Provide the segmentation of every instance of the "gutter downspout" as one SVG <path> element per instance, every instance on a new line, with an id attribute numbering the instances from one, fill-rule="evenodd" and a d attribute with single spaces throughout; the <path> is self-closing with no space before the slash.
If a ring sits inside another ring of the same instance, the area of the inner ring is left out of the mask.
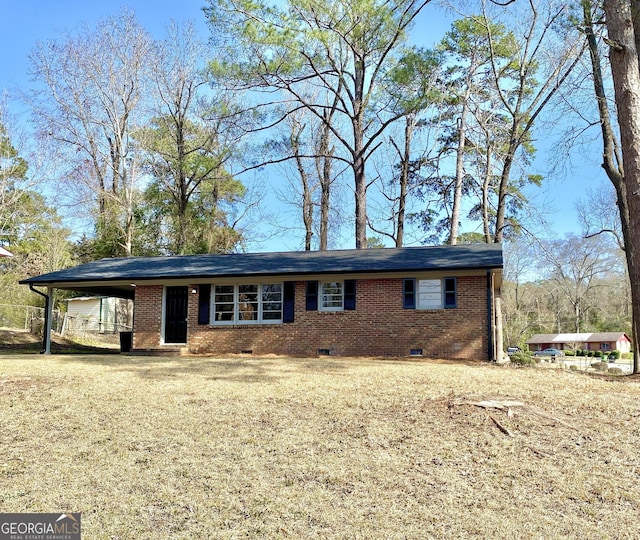
<path id="1" fill-rule="evenodd" d="M 29 287 L 31 291 L 45 298 L 45 318 L 43 332 L 43 340 L 41 354 L 51 355 L 51 323 L 52 315 L 51 289 L 47 286 L 47 294 L 44 293 L 35 289 L 33 285 L 30 282 Z"/>
<path id="2" fill-rule="evenodd" d="M 488 361 L 495 361 L 494 340 L 493 334 L 494 328 L 493 305 L 493 283 L 491 271 L 487 271 L 487 319 L 488 327 L 487 325 L 488 337 Z"/>

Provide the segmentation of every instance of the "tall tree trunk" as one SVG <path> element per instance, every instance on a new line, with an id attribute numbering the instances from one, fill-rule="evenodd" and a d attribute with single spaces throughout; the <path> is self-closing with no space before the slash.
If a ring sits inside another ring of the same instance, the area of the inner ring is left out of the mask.
<path id="1" fill-rule="evenodd" d="M 503 240 L 506 223 L 506 207 L 508 191 L 508 187 L 510 182 L 510 173 L 516 148 L 516 143 L 512 142 L 509 146 L 503 165 L 498 193 L 498 199 L 496 213 L 496 220 L 494 240 L 495 243 L 501 243 Z"/>
<path id="2" fill-rule="evenodd" d="M 489 210 L 490 200 L 489 193 L 491 184 L 492 160 L 492 148 L 488 145 L 486 149 L 486 167 L 482 187 L 482 205 L 483 227 L 485 242 L 492 243 L 491 224 L 491 215 Z"/>
<path id="3" fill-rule="evenodd" d="M 594 88 L 599 112 L 603 143 L 603 162 L 602 166 L 616 191 L 616 202 L 619 212 L 625 253 L 630 243 L 630 224 L 629 209 L 627 205 L 627 186 L 625 182 L 622 158 L 611 123 L 608 103 L 603 80 L 601 56 L 593 26 L 592 14 L 593 4 L 592 0 L 583 0 L 583 7 L 584 25 L 592 66 Z M 640 34 L 637 30 L 637 17 L 634 23 L 635 31 L 636 53 L 640 50 L 638 43 Z M 638 335 L 634 324 L 632 330 L 634 344 L 637 343 Z M 633 302 L 627 301 L 627 317 L 632 310 Z M 630 269 L 627 267 L 626 278 L 630 281 Z M 634 372 L 638 372 L 637 359 L 634 363 Z M 639 1 L 635 0 L 635 5 L 640 8 Z M 627 262 L 629 265 L 629 258 L 627 254 Z"/>
<path id="4" fill-rule="evenodd" d="M 329 216 L 330 210 L 330 198 L 331 186 L 333 181 L 332 174 L 332 158 L 334 150 L 331 146 L 331 131 L 330 126 L 335 109 L 337 100 L 334 100 L 333 107 L 323 115 L 323 120 L 318 148 L 319 163 L 318 170 L 321 191 L 320 198 L 320 235 L 319 250 L 323 251 L 328 249 Z"/>
<path id="5" fill-rule="evenodd" d="M 604 7 L 609 38 L 610 50 L 609 55 L 616 99 L 624 172 L 624 183 L 626 187 L 626 199 L 629 215 L 629 239 L 624 241 L 631 285 L 631 293 L 633 316 L 634 364 L 634 373 L 640 373 L 640 357 L 638 353 L 638 336 L 640 336 L 640 151 L 640 66 L 636 44 L 636 35 L 634 31 L 634 19 L 638 14 L 632 13 L 631 2 L 627 0 L 605 0 Z"/>
<path id="6" fill-rule="evenodd" d="M 321 177 L 320 215 L 320 237 L 319 250 L 323 251 L 328 249 L 329 216 L 330 208 L 330 196 L 332 180 L 331 175 L 331 160 L 326 156 L 323 160 L 323 171 Z"/>
<path id="7" fill-rule="evenodd" d="M 312 247 L 313 225 L 313 205 L 307 172 L 306 172 L 300 152 L 299 141 L 299 133 L 293 134 L 290 140 L 302 186 L 302 214 L 305 231 L 305 251 L 311 251 Z"/>
<path id="8" fill-rule="evenodd" d="M 353 149 L 353 160 L 355 207 L 355 239 L 356 249 L 367 249 L 367 188 L 365 170 L 364 125 L 364 103 L 365 67 L 363 59 L 358 59 L 355 66 L 353 111 L 352 124 L 354 140 Z"/>
<path id="9" fill-rule="evenodd" d="M 367 190 L 365 173 L 364 160 L 358 156 L 354 167 L 355 185 L 355 237 L 356 249 L 367 249 L 367 202 L 366 194 Z"/>
<path id="10" fill-rule="evenodd" d="M 417 117 L 416 113 L 412 113 L 406 116 L 405 128 L 404 149 L 401 158 L 400 191 L 397 218 L 397 228 L 395 242 L 395 246 L 399 248 L 403 247 L 404 239 L 404 232 L 406 209 L 406 203 L 408 188 L 411 151 L 411 145 Z"/>
<path id="11" fill-rule="evenodd" d="M 602 73 L 602 63 L 597 41 L 593 26 L 592 14 L 593 2 L 589 0 L 583 0 L 584 27 L 592 66 L 594 90 L 598 107 L 603 143 L 603 162 L 602 166 L 615 189 L 617 197 L 617 205 L 619 210 L 624 244 L 628 243 L 629 227 L 629 214 L 627 202 L 626 186 L 624 180 L 624 172 L 622 168 L 622 158 L 611 123 L 610 114 Z"/>
<path id="12" fill-rule="evenodd" d="M 456 152 L 456 173 L 454 187 L 454 193 L 451 220 L 449 244 L 456 245 L 459 232 L 459 225 L 461 208 L 462 190 L 464 175 L 464 159 L 466 140 L 466 119 L 470 89 L 468 88 L 462 104 L 462 111 L 459 119 L 458 132 L 458 142 Z"/>

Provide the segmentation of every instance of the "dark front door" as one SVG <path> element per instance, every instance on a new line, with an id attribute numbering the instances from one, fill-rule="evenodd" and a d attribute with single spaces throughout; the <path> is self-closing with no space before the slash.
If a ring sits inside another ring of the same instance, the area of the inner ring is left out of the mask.
<path id="1" fill-rule="evenodd" d="M 174 286 L 166 288 L 165 317 L 165 329 L 164 342 L 168 344 L 185 344 L 187 339 L 188 289 L 186 286 Z"/>

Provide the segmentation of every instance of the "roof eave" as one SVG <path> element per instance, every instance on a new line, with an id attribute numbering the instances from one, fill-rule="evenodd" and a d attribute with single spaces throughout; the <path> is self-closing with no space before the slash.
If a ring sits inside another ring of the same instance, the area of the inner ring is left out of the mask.
<path id="1" fill-rule="evenodd" d="M 504 269 L 500 266 L 466 266 L 464 267 L 430 268 L 383 269 L 364 270 L 358 269 L 339 269 L 331 271 L 310 271 L 267 272 L 215 273 L 176 275 L 141 276 L 129 275 L 116 278 L 98 279 L 94 278 L 90 279 L 56 280 L 38 279 L 45 276 L 38 276 L 20 280 L 19 284 L 65 289 L 84 290 L 81 288 L 106 286 L 124 288 L 133 287 L 138 283 L 152 282 L 161 283 L 172 281 L 196 281 L 218 279 L 258 277 L 278 277 L 326 275 L 345 275 L 358 274 L 362 275 L 391 274 L 399 275 L 420 272 L 500 272 Z"/>

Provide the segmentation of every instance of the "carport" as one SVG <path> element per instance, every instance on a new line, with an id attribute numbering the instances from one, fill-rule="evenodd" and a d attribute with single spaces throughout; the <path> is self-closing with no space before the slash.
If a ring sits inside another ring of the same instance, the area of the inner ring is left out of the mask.
<path id="1" fill-rule="evenodd" d="M 105 274 L 108 280 L 110 272 L 104 272 L 105 261 L 103 258 L 101 266 L 103 270 L 99 276 L 91 270 L 91 265 L 84 265 L 22 280 L 18 283 L 28 285 L 31 291 L 45 298 L 45 314 L 43 344 L 42 354 L 51 354 L 51 332 L 53 313 L 53 293 L 55 289 L 83 292 L 94 295 L 101 295 L 134 300 L 135 292 L 135 285 L 129 280 L 118 279 L 116 268 L 111 275 L 112 281 L 104 281 Z M 45 288 L 45 292 L 36 288 Z"/>

